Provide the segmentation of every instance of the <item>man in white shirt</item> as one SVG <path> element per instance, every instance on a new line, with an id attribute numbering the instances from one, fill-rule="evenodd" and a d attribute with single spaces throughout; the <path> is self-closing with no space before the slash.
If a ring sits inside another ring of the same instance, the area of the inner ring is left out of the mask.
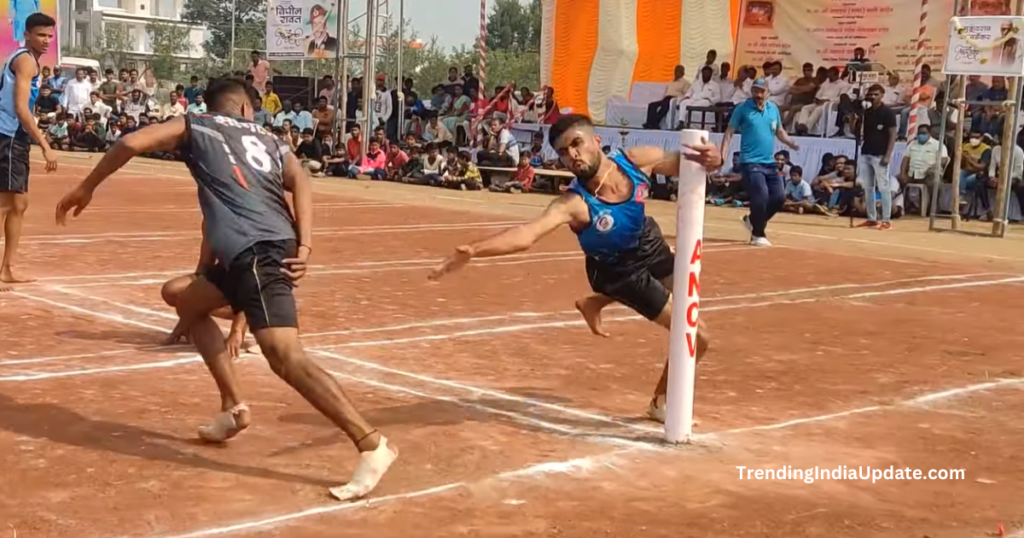
<path id="1" fill-rule="evenodd" d="M 770 65 L 770 73 L 765 73 L 769 75 L 767 79 L 768 87 L 768 99 L 778 106 L 784 105 L 789 92 L 790 82 L 782 73 L 782 62 L 776 61 Z"/>
<path id="2" fill-rule="evenodd" d="M 1017 144 L 1012 145 L 1013 151 L 1012 160 L 1010 168 L 1010 179 L 1013 185 L 1019 185 L 1024 175 L 1024 150 Z M 998 185 L 999 171 L 999 167 L 1001 163 L 1001 157 L 1002 145 L 992 147 L 991 160 L 989 168 L 990 187 L 994 188 Z"/>
<path id="3" fill-rule="evenodd" d="M 660 128 L 661 123 L 668 114 L 673 99 L 680 99 L 684 97 L 689 90 L 691 85 L 685 78 L 685 67 L 681 65 L 676 65 L 674 72 L 674 80 L 666 85 L 665 95 L 661 100 L 653 102 L 648 105 L 647 118 L 643 127 L 647 129 L 656 129 Z"/>
<path id="4" fill-rule="evenodd" d="M 93 91 L 90 96 L 91 100 L 91 107 L 94 113 L 100 115 L 100 123 L 105 126 L 111 114 L 112 108 L 105 104 L 102 99 L 99 91 Z"/>
<path id="5" fill-rule="evenodd" d="M 828 78 L 820 87 L 812 104 L 804 106 L 797 115 L 795 122 L 797 134 L 805 134 L 815 127 L 829 104 L 834 105 L 838 103 L 841 95 L 848 92 L 850 88 L 848 83 L 840 79 L 840 70 L 834 66 L 828 69 Z"/>
<path id="6" fill-rule="evenodd" d="M 64 103 L 68 114 L 77 118 L 81 119 L 83 109 L 91 105 L 90 96 L 93 90 L 92 84 L 86 78 L 86 70 L 83 68 L 77 68 L 75 79 L 66 84 L 63 95 Z"/>
<path id="7" fill-rule="evenodd" d="M 756 75 L 756 69 L 750 66 L 740 66 L 738 74 L 738 78 L 734 85 L 734 92 L 732 96 L 731 101 L 734 105 L 738 105 L 751 98 L 752 85 Z"/>
<path id="8" fill-rule="evenodd" d="M 380 72 L 376 77 L 376 94 L 373 105 L 375 126 L 385 126 L 393 113 L 392 106 L 393 105 L 391 97 L 386 87 L 386 75 Z"/>
<path id="9" fill-rule="evenodd" d="M 896 114 L 901 114 L 903 110 L 907 108 L 908 102 L 906 88 L 900 82 L 900 77 L 898 73 L 894 72 L 890 72 L 888 79 L 888 83 L 885 87 L 885 91 L 882 102 L 892 110 Z"/>
<path id="10" fill-rule="evenodd" d="M 304 110 L 303 104 L 299 101 L 295 101 L 292 107 L 293 113 L 292 124 L 296 127 L 303 133 L 306 129 L 313 129 L 313 118 L 310 112 Z"/>
<path id="11" fill-rule="evenodd" d="M 681 124 L 686 125 L 690 123 L 690 119 L 687 114 L 688 107 L 706 107 L 715 105 L 721 101 L 721 91 L 717 82 L 713 80 L 714 70 L 711 66 L 704 65 L 701 70 L 700 76 L 693 84 L 684 98 L 679 104 L 679 119 Z"/>
<path id="12" fill-rule="evenodd" d="M 935 173 L 937 164 L 941 165 L 940 172 L 944 170 L 949 160 L 948 149 L 931 135 L 929 125 L 920 125 L 917 130 L 916 136 L 913 141 L 908 142 L 897 178 L 901 185 L 912 183 L 931 183 Z M 941 151 L 941 159 L 936 161 Z"/>
<path id="13" fill-rule="evenodd" d="M 736 90 L 735 81 L 730 77 L 731 65 L 727 62 L 723 62 L 720 67 L 720 72 L 715 76 L 720 89 L 720 102 L 732 102 L 732 100 Z"/>
<path id="14" fill-rule="evenodd" d="M 292 103 L 288 100 L 284 101 L 282 110 L 275 116 L 273 124 L 274 127 L 282 127 L 284 120 L 289 120 L 294 126 L 295 122 L 296 114 L 293 109 Z"/>

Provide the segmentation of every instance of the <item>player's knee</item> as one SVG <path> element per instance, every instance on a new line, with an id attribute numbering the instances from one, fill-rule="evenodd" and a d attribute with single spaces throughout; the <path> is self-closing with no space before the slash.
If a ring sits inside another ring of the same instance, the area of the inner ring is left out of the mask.
<path id="1" fill-rule="evenodd" d="M 24 214 L 27 210 L 29 205 L 29 201 L 27 196 L 14 196 L 13 203 L 12 212 L 16 215 Z"/>
<path id="2" fill-rule="evenodd" d="M 309 360 L 304 353 L 297 340 L 294 342 L 275 342 L 264 344 L 262 341 L 260 346 L 265 358 L 274 373 L 284 381 L 289 382 L 297 372 L 303 369 Z"/>
<path id="3" fill-rule="evenodd" d="M 166 282 L 161 289 L 161 297 L 168 306 L 175 307 L 177 306 L 177 299 L 183 289 L 177 284 L 176 279 Z"/>

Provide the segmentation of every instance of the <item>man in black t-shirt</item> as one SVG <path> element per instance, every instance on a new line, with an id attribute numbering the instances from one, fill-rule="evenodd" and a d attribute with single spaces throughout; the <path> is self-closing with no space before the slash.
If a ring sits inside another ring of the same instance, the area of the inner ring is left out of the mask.
<path id="1" fill-rule="evenodd" d="M 865 101 L 871 105 L 865 110 L 862 125 L 862 143 L 858 165 L 858 182 L 864 188 L 867 219 L 857 227 L 876 227 L 881 230 L 891 229 L 892 200 L 892 181 L 888 169 L 896 138 L 896 122 L 894 112 L 881 102 L 885 91 L 881 85 L 876 84 L 869 87 Z M 882 220 L 878 223 L 875 199 L 876 188 L 878 192 L 882 207 Z"/>
<path id="2" fill-rule="evenodd" d="M 57 113 L 61 112 L 61 107 L 58 98 L 52 94 L 52 90 L 48 85 L 44 85 L 40 90 L 40 94 L 35 103 L 35 113 L 39 121 L 39 126 L 42 128 L 47 127 L 52 124 Z"/>
<path id="3" fill-rule="evenodd" d="M 89 205 L 96 187 L 140 153 L 179 151 L 198 186 L 199 205 L 204 218 L 203 252 L 216 261 L 176 299 L 177 312 L 221 391 L 221 410 L 211 424 L 198 430 L 203 441 L 224 442 L 247 428 L 251 419 L 249 407 L 244 403 L 223 336 L 211 313 L 225 306 L 244 313 L 250 329 L 273 372 L 346 433 L 360 453 L 360 462 L 350 482 L 329 491 L 340 500 L 352 500 L 370 493 L 397 457 L 397 451 L 389 448 L 387 440 L 360 415 L 334 378 L 306 356 L 299 339 L 296 307 L 293 288 L 306 271 L 312 243 L 312 185 L 295 156 L 268 131 L 253 122 L 253 102 L 260 98 L 255 89 L 239 78 L 225 78 L 214 81 L 205 92 L 210 114 L 190 114 L 152 125 L 122 138 L 101 160 L 84 181 L 61 200 L 56 209 L 57 223 L 64 225 L 71 210 L 76 217 Z M 294 217 L 286 199 L 285 191 L 293 193 Z"/>

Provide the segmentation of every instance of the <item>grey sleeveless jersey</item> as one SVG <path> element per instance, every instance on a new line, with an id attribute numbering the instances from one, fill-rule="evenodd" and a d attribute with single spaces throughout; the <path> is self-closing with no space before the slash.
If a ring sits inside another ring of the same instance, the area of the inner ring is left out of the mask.
<path id="1" fill-rule="evenodd" d="M 207 241 L 220 263 L 228 264 L 246 249 L 259 242 L 296 239 L 295 223 L 286 201 L 282 173 L 284 157 L 288 152 L 268 130 L 245 119 L 212 113 L 186 115 L 187 139 L 182 148 L 182 156 L 197 183 L 199 203 L 204 217 Z"/>

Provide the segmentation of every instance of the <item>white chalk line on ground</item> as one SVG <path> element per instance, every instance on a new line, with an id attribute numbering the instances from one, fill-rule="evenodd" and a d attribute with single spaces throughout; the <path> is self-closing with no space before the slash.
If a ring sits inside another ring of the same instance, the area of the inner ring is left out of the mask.
<path id="1" fill-rule="evenodd" d="M 912 293 L 1003 284 L 1024 281 L 1024 277 L 1012 277 L 1002 279 L 941 285 L 927 286 L 870 292 L 865 292 L 847 295 L 785 300 L 775 300 L 752 303 L 741 303 L 700 308 L 701 313 L 725 310 L 756 308 L 781 305 L 789 305 L 841 300 L 858 299 Z M 352 347 L 382 346 L 427 341 L 445 340 L 478 335 L 575 326 L 586 326 L 584 320 L 571 320 L 567 321 L 532 323 L 470 330 L 444 334 L 438 334 L 369 341 L 353 342 L 341 344 L 317 346 L 321 349 L 332 349 Z M 603 322 L 633 321 L 644 320 L 643 316 L 635 315 L 605 318 Z"/>
<path id="2" fill-rule="evenodd" d="M 188 206 L 165 206 L 161 207 L 127 206 L 91 206 L 87 209 L 89 213 L 192 213 L 200 214 L 200 208 L 197 204 Z M 354 202 L 348 203 L 342 202 L 313 204 L 314 211 L 325 209 L 339 209 L 380 208 L 409 207 L 408 204 L 385 202 L 368 202 Z"/>
<path id="3" fill-rule="evenodd" d="M 303 340 L 319 337 L 409 330 L 414 329 L 510 320 L 526 318 L 530 319 L 571 315 L 575 316 L 579 313 L 575 309 L 549 312 L 514 312 L 496 315 L 442 319 L 363 328 L 357 328 L 302 334 Z M 705 303 L 731 300 L 741 298 L 751 298 L 824 291 L 847 288 L 851 286 L 867 288 L 900 283 L 948 279 L 954 280 L 989 275 L 986 273 L 957 275 L 933 276 L 858 284 L 843 284 L 748 294 L 707 297 Z M 479 334 L 507 332 L 537 328 L 575 326 L 584 325 L 581 320 L 575 319 L 568 321 L 517 325 L 447 334 L 412 337 L 414 342 L 426 339 L 442 340 L 463 336 L 471 336 Z M 65 289 L 66 285 L 49 289 L 75 294 L 85 298 L 108 303 L 149 314 L 157 315 L 169 319 L 177 319 L 173 315 L 128 305 L 98 297 Z M 15 364 L 53 361 L 63 357 L 45 357 L 43 358 L 21 359 L 16 362 L 0 362 L 0 366 L 7 364 Z M 608 318 L 604 321 L 638 320 L 643 318 L 633 315 L 620 317 Z M 105 355 L 111 352 L 76 355 L 62 358 L 85 358 Z M 627 307 L 611 306 L 605 310 L 627 311 Z M 405 343 L 401 340 L 388 340 L 387 343 Z M 720 308 L 711 306 L 703 309 L 704 311 Z M 102 313 L 90 311 L 95 315 L 102 317 Z M 378 341 L 370 345 L 379 345 Z"/>
<path id="4" fill-rule="evenodd" d="M 187 364 L 204 362 L 202 357 L 193 353 L 186 357 L 155 362 L 130 364 L 124 365 L 53 372 L 47 372 L 31 374 L 0 376 L 0 382 L 19 382 L 34 381 L 96 374 L 172 367 Z"/>
<path id="5" fill-rule="evenodd" d="M 496 480 L 527 479 L 539 478 L 553 474 L 571 474 L 588 471 L 602 465 L 609 466 L 623 455 L 633 451 L 629 449 L 620 449 L 597 455 L 528 465 L 515 470 L 489 475 L 480 479 L 456 482 L 414 491 L 371 498 L 351 503 L 326 505 L 251 521 L 204 529 L 181 534 L 165 535 L 160 538 L 202 538 L 255 530 L 278 525 L 288 522 L 326 514 L 355 510 L 399 501 L 431 496 Z"/>

